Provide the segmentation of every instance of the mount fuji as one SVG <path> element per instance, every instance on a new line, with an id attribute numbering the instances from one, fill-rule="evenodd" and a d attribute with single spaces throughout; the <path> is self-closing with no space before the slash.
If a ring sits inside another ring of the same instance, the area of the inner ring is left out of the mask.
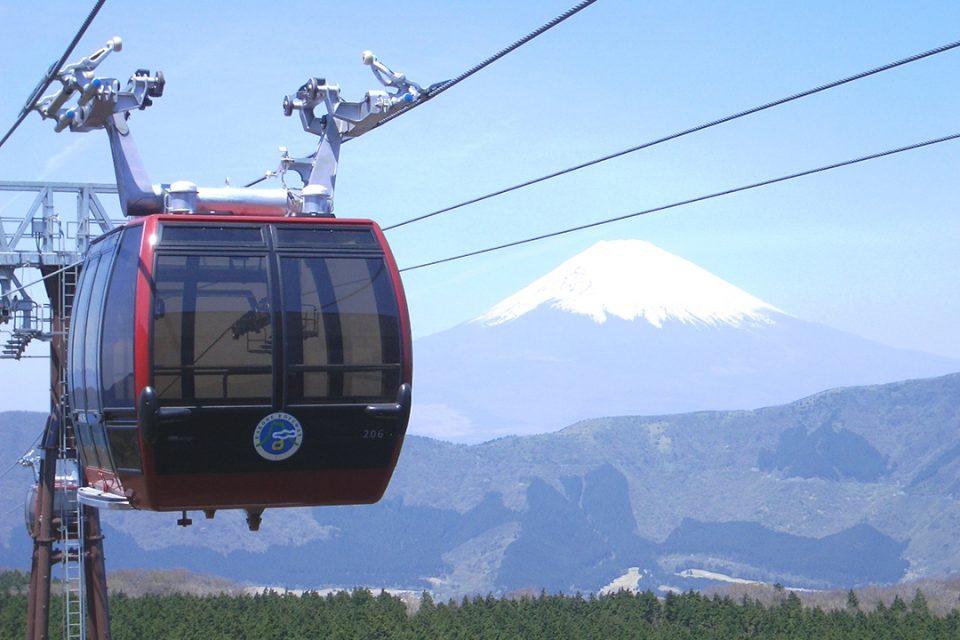
<path id="1" fill-rule="evenodd" d="M 470 322 L 416 341 L 415 396 L 410 432 L 463 442 L 477 442 L 503 436 L 552 432 L 583 419 L 622 415 L 658 415 L 703 410 L 751 409 L 788 402 L 830 388 L 935 376 L 960 370 L 960 361 L 883 345 L 795 317 L 755 297 L 690 262 L 642 240 L 602 241 L 572 258 Z"/>

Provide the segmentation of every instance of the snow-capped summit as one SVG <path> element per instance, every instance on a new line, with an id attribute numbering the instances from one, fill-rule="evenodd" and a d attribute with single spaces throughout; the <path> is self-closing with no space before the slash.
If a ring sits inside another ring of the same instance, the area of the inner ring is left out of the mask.
<path id="1" fill-rule="evenodd" d="M 543 305 L 580 315 L 586 315 L 598 323 L 604 323 L 609 316 L 630 320 L 642 319 L 658 328 L 671 319 L 685 324 L 728 325 L 738 326 L 746 322 L 772 324 L 771 314 L 783 312 L 686 260 L 676 256 L 646 241 L 634 240 L 601 241 L 563 263 L 552 271 L 498 304 L 474 321 L 489 326 L 507 323 Z"/>
<path id="2" fill-rule="evenodd" d="M 511 434 L 532 434 L 557 430 L 583 419 L 619 415 L 662 415 L 687 411 L 749 409 L 785 403 L 826 389 L 940 375 L 960 370 L 958 361 L 887 347 L 786 314 L 683 259 L 642 241 L 605 241 L 568 260 L 477 319 L 416 341 L 417 365 L 414 384 L 418 391 L 409 431 L 472 443 Z"/>

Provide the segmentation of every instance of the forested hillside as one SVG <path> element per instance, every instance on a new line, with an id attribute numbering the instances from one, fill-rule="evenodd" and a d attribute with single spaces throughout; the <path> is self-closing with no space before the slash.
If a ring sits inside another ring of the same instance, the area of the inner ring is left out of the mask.
<path id="1" fill-rule="evenodd" d="M 376 596 L 366 589 L 323 596 L 313 591 L 298 595 L 269 592 L 258 595 L 112 597 L 111 603 L 113 639 L 118 640 L 235 640 L 243 638 L 262 640 L 367 639 L 557 639 L 581 639 L 705 640 L 821 638 L 863 640 L 894 638 L 905 640 L 953 640 L 960 636 L 960 613 L 956 610 L 945 616 L 931 615 L 925 597 L 919 590 L 909 603 L 897 597 L 890 606 L 881 605 L 868 612 L 861 609 L 853 594 L 846 609 L 828 611 L 818 608 L 805 608 L 796 593 L 780 593 L 777 602 L 769 605 L 745 598 L 739 602 L 718 596 L 711 598 L 694 593 L 670 594 L 660 600 L 650 591 L 634 594 L 623 591 L 600 597 L 534 595 L 511 598 L 480 597 L 442 604 L 424 594 L 414 612 L 400 599 L 383 592 Z M 23 638 L 27 604 L 25 595 L 5 592 L 0 593 L 0 638 Z M 51 621 L 60 620 L 59 600 L 54 600 Z M 51 640 L 62 638 L 55 622 L 51 627 Z"/>

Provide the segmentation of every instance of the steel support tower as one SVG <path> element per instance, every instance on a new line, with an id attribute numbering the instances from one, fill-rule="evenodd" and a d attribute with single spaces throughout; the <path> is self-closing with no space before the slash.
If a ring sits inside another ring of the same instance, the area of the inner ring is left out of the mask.
<path id="1" fill-rule="evenodd" d="M 115 185 L 2 181 L 0 191 L 10 194 L 6 207 L 8 211 L 22 198 L 30 202 L 16 215 L 10 212 L 0 218 L 0 321 L 3 325 L 1 358 L 17 360 L 27 356 L 26 351 L 33 340 L 49 343 L 49 415 L 43 434 L 37 472 L 37 488 L 32 529 L 33 546 L 27 632 L 27 640 L 45 640 L 49 635 L 49 609 L 52 575 L 59 565 L 64 601 L 64 637 L 70 640 L 107 640 L 110 629 L 101 622 L 106 619 L 106 585 L 98 511 L 78 504 L 77 485 L 58 477 L 58 468 L 77 465 L 64 382 L 67 332 L 79 264 L 92 239 L 115 226 L 99 196 L 118 192 Z M 18 273 L 40 274 L 45 300 Z"/>

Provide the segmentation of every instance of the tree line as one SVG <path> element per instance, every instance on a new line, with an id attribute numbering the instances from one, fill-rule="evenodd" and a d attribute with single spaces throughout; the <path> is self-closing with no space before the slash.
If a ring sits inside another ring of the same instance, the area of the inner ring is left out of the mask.
<path id="1" fill-rule="evenodd" d="M 872 640 L 954 640 L 960 637 L 960 611 L 955 610 L 944 616 L 932 615 L 920 590 L 910 602 L 897 597 L 890 606 L 881 605 L 864 612 L 853 597 L 845 609 L 826 611 L 817 607 L 805 607 L 795 593 L 788 593 L 777 603 L 766 605 L 746 597 L 738 601 L 719 596 L 709 597 L 692 591 L 659 598 L 649 591 L 637 594 L 624 591 L 604 596 L 558 595 L 543 594 L 518 598 L 478 597 L 439 603 L 424 592 L 413 612 L 398 596 L 359 589 L 326 595 L 310 592 L 299 595 L 270 591 L 254 595 L 175 595 L 131 597 L 119 593 L 110 598 L 113 639 L 118 640 L 314 640 L 319 639 L 368 640 L 473 640 L 555 639 L 721 640 L 749 638 L 767 640 Z M 15 587 L 0 591 L 0 639 L 25 637 L 27 599 L 22 590 Z M 51 604 L 51 640 L 62 638 L 62 601 L 53 597 Z M 8 588 L 15 581 L 0 579 Z"/>

